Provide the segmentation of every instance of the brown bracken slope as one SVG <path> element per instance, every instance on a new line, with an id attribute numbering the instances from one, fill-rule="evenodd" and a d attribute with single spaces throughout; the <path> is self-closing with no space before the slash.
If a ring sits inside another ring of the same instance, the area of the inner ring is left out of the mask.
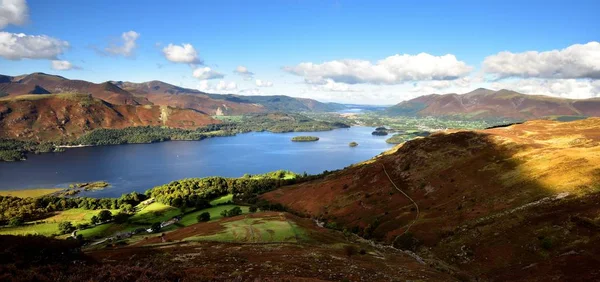
<path id="1" fill-rule="evenodd" d="M 142 105 L 150 104 L 146 98 L 134 96 L 132 93 L 128 92 L 109 82 L 98 84 L 80 80 L 71 80 L 60 76 L 41 73 L 32 73 L 32 74 L 13 77 L 0 75 L 0 93 L 4 93 L 10 96 L 15 96 L 28 94 L 71 93 L 89 94 L 95 97 L 113 104 Z"/>
<path id="2" fill-rule="evenodd" d="M 164 106 L 142 105 L 115 105 L 84 94 L 52 94 L 48 95 L 27 95 L 0 99 L 0 138 L 14 138 L 24 140 L 51 141 L 60 139 L 67 140 L 75 138 L 91 130 L 98 128 L 122 128 L 136 126 L 165 126 L 179 128 L 195 128 L 206 125 L 220 122 L 203 113 L 189 109 L 181 109 Z"/>
<path id="3" fill-rule="evenodd" d="M 508 90 L 495 91 L 481 88 L 465 94 L 434 94 L 422 96 L 397 104 L 386 111 L 392 115 L 442 116 L 457 116 L 465 118 L 501 118 L 524 119 L 537 119 L 549 116 L 600 116 L 600 99 L 584 99 L 580 100 L 568 99 L 538 95 L 528 95 Z"/>
<path id="4" fill-rule="evenodd" d="M 119 81 L 113 83 L 120 87 L 136 95 L 145 97 L 154 104 L 159 105 L 167 105 L 182 108 L 188 108 L 193 109 L 207 113 L 211 115 L 235 115 L 265 112 L 266 110 L 262 105 L 250 103 L 240 103 L 224 100 L 210 98 L 206 93 L 197 90 L 180 87 L 159 81 L 154 81 L 139 83 L 125 82 Z"/>
<path id="5" fill-rule="evenodd" d="M 578 281 L 600 279 L 599 261 L 600 225 L 600 118 L 590 118 L 585 120 L 563 123 L 548 121 L 533 121 L 518 125 L 473 132 L 438 133 L 426 138 L 410 141 L 374 159 L 334 173 L 320 179 L 283 188 L 263 195 L 264 199 L 282 204 L 294 211 L 336 223 L 363 236 L 410 248 L 418 244 L 406 244 L 408 235 L 400 236 L 414 220 L 410 233 L 423 244 L 417 251 L 425 257 L 443 261 L 473 276 L 494 280 L 529 281 Z M 408 198 L 395 188 L 384 172 L 384 167 L 394 183 L 417 203 L 420 213 L 416 222 L 417 209 Z"/>

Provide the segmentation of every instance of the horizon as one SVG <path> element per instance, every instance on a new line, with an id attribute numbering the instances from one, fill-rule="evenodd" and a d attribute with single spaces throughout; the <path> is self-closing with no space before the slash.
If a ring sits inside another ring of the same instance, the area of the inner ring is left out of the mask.
<path id="1" fill-rule="evenodd" d="M 40 72 L 99 83 L 107 81 L 128 81 L 137 83 L 158 80 L 177 86 L 217 94 L 260 95 L 281 95 L 347 104 L 391 105 L 423 95 L 450 93 L 467 93 L 478 88 L 511 90 L 521 93 L 577 99 L 600 97 L 600 51 L 595 14 L 600 4 L 594 1 L 580 1 L 569 5 L 556 1 L 536 1 L 503 3 L 492 1 L 475 5 L 470 1 L 447 3 L 439 1 L 397 3 L 378 0 L 378 6 L 351 1 L 258 2 L 254 3 L 230 1 L 200 2 L 183 1 L 181 5 L 144 5 L 138 1 L 96 3 L 2 0 L 0 8 L 0 68 L 2 73 L 11 76 Z M 212 13 L 200 13 L 203 19 L 197 20 L 197 11 L 216 11 Z M 123 11 L 135 11 L 144 18 Z"/>
<path id="2" fill-rule="evenodd" d="M 482 87 L 480 87 L 464 92 L 458 93 L 454 92 L 442 93 L 431 93 L 420 95 L 410 99 L 431 95 L 464 95 L 479 90 L 486 90 L 495 92 L 508 91 L 516 92 L 520 94 L 536 96 L 543 96 L 564 99 L 581 100 L 597 98 L 598 97 L 584 98 L 579 98 L 557 97 L 548 95 L 533 93 L 524 93 L 509 89 L 504 88 L 500 89 L 494 89 Z M 387 107 L 396 105 L 404 101 L 408 101 L 409 99 L 390 104 L 349 103 L 330 101 L 323 101 L 308 97 L 310 99 L 325 103 L 336 103 L 348 106 L 354 105 L 359 106 L 376 106 Z M 120 82 L 141 84 L 155 82 L 170 84 L 177 87 L 178 86 L 164 81 L 159 80 L 139 81 L 141 82 L 118 80 L 106 80 L 108 81 L 93 82 L 99 84 L 108 82 L 111 83 Z M 217 93 L 220 95 L 229 95 L 252 96 L 285 96 L 295 98 L 307 98 L 305 97 L 299 97 L 283 94 L 250 95 L 246 95 L 233 93 Z M 53 76 L 58 76 L 68 80 L 77 80 L 58 74 L 39 72 L 32 73 L 12 76 L 12 77 L 29 76 L 27 75 L 39 74 Z M 208 94 L 217 94 L 215 93 L 205 92 Z M 199 89 L 188 88 L 192 90 L 197 90 Z M 114 85 L 118 88 L 120 86 Z"/>

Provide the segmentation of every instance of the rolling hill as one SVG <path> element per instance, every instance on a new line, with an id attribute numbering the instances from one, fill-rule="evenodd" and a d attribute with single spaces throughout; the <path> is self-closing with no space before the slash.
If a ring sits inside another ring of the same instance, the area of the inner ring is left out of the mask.
<path id="1" fill-rule="evenodd" d="M 174 108 L 167 106 L 145 105 L 115 105 L 85 94 L 53 94 L 49 95 L 27 95 L 12 97 L 5 97 L 0 99 L 0 138 L 10 138 L 33 141 L 49 141 L 61 139 L 73 139 L 87 132 L 97 128 L 122 128 L 136 126 L 165 126 L 177 128 L 194 128 L 219 122 L 204 113 L 189 109 Z"/>
<path id="2" fill-rule="evenodd" d="M 14 96 L 30 94 L 69 93 L 89 94 L 112 104 L 141 105 L 151 104 L 145 98 L 135 96 L 128 92 L 109 82 L 98 84 L 80 80 L 71 80 L 60 76 L 41 73 L 32 73 L 32 74 L 13 77 L 7 76 L 0 76 L 0 92 L 7 94 L 9 96 Z"/>
<path id="3" fill-rule="evenodd" d="M 335 111 L 346 108 L 344 105 L 333 103 L 323 103 L 312 99 L 300 98 L 296 98 L 282 95 L 268 96 L 252 96 L 228 94 L 211 94 L 202 92 L 197 90 L 180 87 L 159 81 L 154 81 L 139 83 L 116 81 L 115 84 L 132 93 L 146 97 L 153 103 L 163 105 L 172 105 L 180 107 L 189 107 L 212 114 L 235 115 L 250 113 L 269 112 L 322 112 Z"/>
<path id="4" fill-rule="evenodd" d="M 479 119 L 492 118 L 506 118 L 518 120 L 525 120 L 536 119 L 554 116 L 600 116 L 600 99 L 591 99 L 579 100 L 559 98 L 540 95 L 528 95 L 508 90 L 495 91 L 481 88 L 465 94 L 433 94 L 418 97 L 414 99 L 402 102 L 385 110 L 388 115 L 415 116 L 429 116 L 452 117 Z"/>
<path id="5" fill-rule="evenodd" d="M 595 280 L 600 278 L 597 266 L 599 253 L 600 233 L 600 185 L 600 117 L 571 122 L 533 121 L 522 124 L 479 131 L 464 131 L 441 133 L 407 142 L 371 160 L 327 175 L 309 182 L 281 188 L 262 196 L 265 200 L 282 204 L 293 212 L 321 220 L 332 226 L 354 232 L 360 236 L 390 243 L 400 248 L 413 250 L 434 264 L 438 261 L 476 277 L 490 280 L 515 281 L 545 281 L 554 280 L 568 281 Z"/>
<path id="6" fill-rule="evenodd" d="M 192 89 L 180 87 L 160 81 L 153 81 L 137 83 L 122 81 L 109 81 L 98 84 L 81 80 L 72 80 L 61 76 L 42 73 L 37 73 L 14 76 L 0 75 L 0 97 L 36 94 L 57 94 L 66 93 L 89 94 L 112 104 L 139 105 L 146 105 L 150 104 L 192 109 L 212 115 L 242 115 L 252 113 L 279 112 L 321 112 L 336 111 L 347 107 L 343 105 L 334 103 L 323 103 L 312 99 L 296 98 L 282 95 L 270 96 L 249 96 L 229 94 L 211 94 Z"/>

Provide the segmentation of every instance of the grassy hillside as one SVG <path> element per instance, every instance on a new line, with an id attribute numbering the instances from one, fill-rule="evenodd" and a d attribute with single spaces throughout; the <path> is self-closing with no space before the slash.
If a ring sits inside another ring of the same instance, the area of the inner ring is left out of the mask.
<path id="1" fill-rule="evenodd" d="M 593 118 L 571 122 L 533 121 L 522 124 L 473 132 L 438 133 L 431 136 L 407 142 L 390 152 L 375 159 L 329 175 L 318 180 L 290 186 L 265 194 L 264 198 L 272 202 L 279 203 L 296 212 L 324 220 L 330 226 L 355 233 L 362 237 L 390 243 L 398 247 L 417 251 L 433 260 L 437 257 L 477 277 L 522 279 L 531 275 L 545 279 L 574 275 L 592 268 L 592 257 L 599 255 L 594 246 L 600 239 L 595 231 L 600 225 L 598 198 L 600 194 L 600 135 L 597 129 L 600 125 L 600 119 Z"/>

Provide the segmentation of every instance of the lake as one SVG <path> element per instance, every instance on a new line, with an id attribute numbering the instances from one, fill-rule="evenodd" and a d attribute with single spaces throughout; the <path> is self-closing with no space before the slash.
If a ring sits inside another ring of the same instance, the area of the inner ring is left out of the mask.
<path id="1" fill-rule="evenodd" d="M 133 191 L 142 192 L 153 187 L 184 178 L 214 176 L 239 177 L 246 173 L 257 174 L 282 169 L 290 170 L 299 173 L 317 174 L 327 170 L 336 170 L 371 158 L 394 146 L 384 142 L 387 136 L 372 136 L 373 127 L 353 127 L 322 132 L 284 133 L 252 132 L 229 137 L 218 137 L 197 141 L 176 141 L 148 144 L 137 144 L 75 148 L 69 149 L 61 153 L 51 153 L 38 155 L 30 154 L 26 161 L 9 163 L 0 161 L 0 190 L 31 188 L 67 187 L 69 183 L 79 182 L 108 181 L 113 186 L 102 191 L 86 192 L 80 195 L 95 197 L 116 197 Z M 291 137 L 300 135 L 318 136 L 321 140 L 314 142 L 291 142 Z M 352 141 L 356 141 L 360 145 L 352 148 L 347 145 Z"/>

